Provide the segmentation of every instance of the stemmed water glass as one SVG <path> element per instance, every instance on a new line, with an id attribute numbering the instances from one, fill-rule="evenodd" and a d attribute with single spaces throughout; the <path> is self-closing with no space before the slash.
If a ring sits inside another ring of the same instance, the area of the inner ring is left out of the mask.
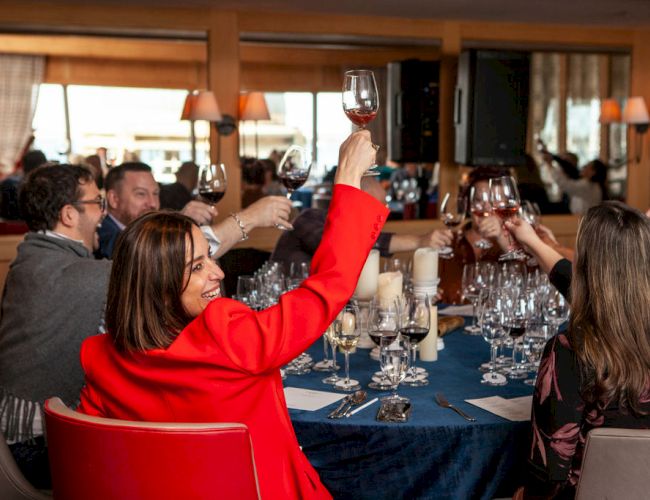
<path id="1" fill-rule="evenodd" d="M 452 230 L 452 231 L 463 223 L 466 214 L 467 206 L 467 199 L 463 196 L 455 196 L 450 193 L 446 193 L 441 204 L 440 217 L 444 225 Z M 450 259 L 454 257 L 453 247 L 446 246 L 439 249 L 439 257 L 445 259 Z M 454 237 L 458 236 L 454 230 Z"/>
<path id="2" fill-rule="evenodd" d="M 197 188 L 199 196 L 209 204 L 213 205 L 219 202 L 225 194 L 227 185 L 225 166 L 221 164 L 210 164 L 202 165 L 199 171 Z"/>
<path id="3" fill-rule="evenodd" d="M 351 70 L 346 72 L 345 71 L 342 92 L 342 102 L 343 110 L 350 121 L 360 129 L 365 129 L 368 123 L 376 118 L 379 107 L 379 96 L 373 71 L 367 70 Z M 363 175 L 378 175 L 378 171 L 370 170 Z M 380 146 L 374 145 L 375 149 L 378 150 Z"/>
<path id="4" fill-rule="evenodd" d="M 408 339 L 411 350 L 411 366 L 407 376 L 404 380 L 404 384 L 414 387 L 424 386 L 428 384 L 427 374 L 425 370 L 418 371 L 416 366 L 417 350 L 418 344 L 428 335 L 430 326 L 430 300 L 428 295 L 411 294 L 405 297 L 401 308 L 401 312 L 399 318 L 399 331 L 402 336 Z"/>
<path id="5" fill-rule="evenodd" d="M 348 392 L 356 390 L 360 388 L 359 381 L 350 378 L 349 373 L 349 357 L 350 353 L 358 344 L 360 333 L 360 318 L 358 306 L 353 302 L 348 302 L 337 316 L 333 323 L 333 327 L 336 331 L 336 339 L 338 347 L 344 352 L 345 360 L 345 378 L 338 381 L 335 385 L 336 389 Z"/>
<path id="6" fill-rule="evenodd" d="M 504 222 L 517 215 L 520 207 L 520 199 L 515 180 L 510 175 L 489 180 L 490 195 L 490 199 L 492 207 L 497 216 Z M 516 246 L 509 231 L 504 227 L 509 243 L 508 251 L 500 256 L 499 260 L 524 260 L 526 257 L 522 250 Z"/>
<path id="7" fill-rule="evenodd" d="M 489 371 L 483 375 L 482 383 L 493 386 L 499 386 L 507 384 L 507 378 L 496 371 L 496 358 L 498 346 L 505 335 L 506 331 L 503 325 L 503 308 L 505 304 L 496 295 L 487 300 L 481 311 L 481 316 L 480 320 L 481 330 L 484 340 L 490 344 L 490 358 Z"/>
<path id="8" fill-rule="evenodd" d="M 472 186 L 470 190 L 470 199 L 469 204 L 472 215 L 479 219 L 486 218 L 492 215 L 492 207 L 490 197 L 490 191 L 489 187 L 483 182 Z M 491 248 L 493 245 L 488 239 L 481 238 L 474 243 L 475 248 L 476 247 L 483 250 Z"/>
<path id="9" fill-rule="evenodd" d="M 540 317 L 531 323 L 528 328 L 524 340 L 524 353 L 526 356 L 532 372 L 536 374 L 541 356 L 547 341 L 550 337 L 550 324 L 546 322 Z M 536 377 L 524 380 L 524 384 L 535 386 L 536 381 Z"/>
<path id="10" fill-rule="evenodd" d="M 337 341 L 338 330 L 334 326 L 334 321 L 327 329 L 325 333 L 325 337 L 330 345 L 332 353 L 332 374 L 322 380 L 323 383 L 331 385 L 334 385 L 343 379 L 337 375 L 338 367 L 336 360 L 336 354 L 338 342 Z"/>
<path id="11" fill-rule="evenodd" d="M 393 393 L 389 396 L 382 398 L 382 401 L 393 402 L 408 402 L 408 399 L 398 395 L 397 390 L 400 383 L 404 380 L 409 364 L 409 347 L 406 339 L 398 338 L 389 345 L 382 348 L 380 355 L 380 362 L 381 370 L 385 377 L 390 383 Z"/>
<path id="12" fill-rule="evenodd" d="M 374 297 L 370 305 L 368 320 L 368 332 L 371 339 L 376 344 L 380 354 L 382 348 L 386 347 L 396 340 L 398 333 L 399 305 L 397 300 L 386 300 Z M 392 385 L 382 373 L 373 375 L 373 380 L 368 386 L 373 389 L 382 390 L 389 389 Z"/>
<path id="13" fill-rule="evenodd" d="M 544 308 L 544 315 L 546 319 L 553 327 L 552 335 L 556 335 L 559 330 L 560 325 L 566 321 L 569 317 L 569 305 L 565 298 L 554 288 L 549 291 Z"/>

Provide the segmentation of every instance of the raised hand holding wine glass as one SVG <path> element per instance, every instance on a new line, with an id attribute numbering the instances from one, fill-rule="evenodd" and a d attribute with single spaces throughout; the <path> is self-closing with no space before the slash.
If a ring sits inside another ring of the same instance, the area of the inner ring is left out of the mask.
<path id="1" fill-rule="evenodd" d="M 453 231 L 458 228 L 463 222 L 466 215 L 467 205 L 467 200 L 466 196 L 454 195 L 451 193 L 446 193 L 441 204 L 440 217 L 446 227 L 452 230 L 455 239 L 458 235 L 457 231 Z M 454 257 L 453 247 L 445 246 L 439 250 L 439 257 L 445 259 L 450 259 Z"/>
<path id="2" fill-rule="evenodd" d="M 516 181 L 509 175 L 489 180 L 490 196 L 492 207 L 496 214 L 504 223 L 517 215 L 520 207 L 520 197 L 517 188 Z M 504 230 L 508 236 L 509 246 L 507 252 L 500 256 L 498 260 L 522 260 L 526 258 L 525 254 L 516 244 L 507 228 L 503 225 Z"/>
<path id="3" fill-rule="evenodd" d="M 310 174 L 312 163 L 308 156 L 307 151 L 302 147 L 297 145 L 293 145 L 288 148 L 278 166 L 278 176 L 287 190 L 287 198 L 291 199 L 292 193 L 306 182 Z M 285 226 L 277 225 L 279 229 L 286 230 Z"/>
<path id="4" fill-rule="evenodd" d="M 197 189 L 199 196 L 210 205 L 215 205 L 222 199 L 225 194 L 227 186 L 227 180 L 224 164 L 206 164 L 200 167 Z"/>

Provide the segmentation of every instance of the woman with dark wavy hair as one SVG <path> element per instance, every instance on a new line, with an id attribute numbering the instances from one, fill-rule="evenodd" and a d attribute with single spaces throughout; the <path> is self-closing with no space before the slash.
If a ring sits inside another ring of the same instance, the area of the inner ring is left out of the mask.
<path id="1" fill-rule="evenodd" d="M 249 427 L 262 499 L 331 498 L 299 447 L 287 410 L 279 368 L 289 362 L 318 339 L 352 295 L 362 268 L 388 214 L 386 207 L 359 189 L 361 176 L 374 161 L 375 153 L 367 130 L 353 134 L 341 147 L 339 168 L 322 242 L 312 261 L 311 274 L 298 289 L 283 295 L 277 305 L 258 312 L 239 302 L 220 297 L 220 284 L 225 274 L 210 257 L 208 244 L 197 225 L 183 215 L 163 212 L 144 215 L 128 226 L 118 238 L 109 287 L 106 321 L 108 334 L 92 337 L 82 344 L 81 360 L 86 376 L 79 411 L 93 415 L 129 420 L 173 422 L 241 422 Z"/>
<path id="2" fill-rule="evenodd" d="M 559 291 L 570 297 L 571 315 L 567 331 L 557 335 L 548 342 L 542 358 L 533 399 L 532 422 L 533 435 L 525 497 L 572 498 L 579 477 L 584 443 L 588 432 L 595 427 L 650 428 L 650 293 L 650 220 L 644 214 L 619 202 L 605 202 L 589 210 L 581 222 L 577 235 L 575 262 L 573 266 L 550 247 L 545 245 L 530 226 L 521 220 L 508 225 L 516 238 L 532 252 Z"/>

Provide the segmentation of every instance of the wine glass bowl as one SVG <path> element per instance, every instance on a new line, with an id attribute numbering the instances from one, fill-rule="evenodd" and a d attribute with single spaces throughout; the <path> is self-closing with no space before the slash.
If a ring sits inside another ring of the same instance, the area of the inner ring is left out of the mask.
<path id="1" fill-rule="evenodd" d="M 504 223 L 518 214 L 521 204 L 516 182 L 511 176 L 505 176 L 489 180 L 490 198 L 493 211 Z M 507 252 L 500 256 L 499 260 L 521 260 L 527 258 L 522 250 L 516 246 L 509 231 L 503 226 L 509 241 L 509 246 Z"/>
<path id="2" fill-rule="evenodd" d="M 446 193 L 442 201 L 440 211 L 440 219 L 447 228 L 451 229 L 455 238 L 457 235 L 455 229 L 462 225 L 466 214 L 466 197 L 457 195 L 452 195 L 452 193 Z M 454 257 L 453 247 L 445 246 L 438 250 L 440 258 L 446 259 L 450 259 Z"/>
<path id="3" fill-rule="evenodd" d="M 202 165 L 199 172 L 197 188 L 199 197 L 209 204 L 213 205 L 219 202 L 225 194 L 227 185 L 225 166 L 222 164 L 210 164 Z"/>
<path id="4" fill-rule="evenodd" d="M 349 356 L 351 351 L 356 348 L 360 335 L 360 316 L 358 307 L 353 301 L 344 306 L 337 316 L 333 323 L 338 348 L 343 351 L 345 358 L 345 378 L 339 381 L 334 385 L 336 389 L 348 392 L 354 391 L 360 388 L 358 380 L 350 379 L 349 370 Z"/>
<path id="5" fill-rule="evenodd" d="M 282 184 L 287 188 L 287 198 L 291 199 L 291 194 L 297 189 L 301 187 L 307 180 L 309 176 L 312 164 L 308 158 L 307 151 L 301 146 L 293 145 L 288 148 L 279 164 L 277 172 Z"/>
<path id="6" fill-rule="evenodd" d="M 379 107 L 379 100 L 376 82 L 373 71 L 368 70 L 353 70 L 345 72 L 342 93 L 342 97 L 343 111 L 351 122 L 361 129 L 365 129 L 368 123 L 376 117 Z"/>
<path id="7" fill-rule="evenodd" d="M 473 216 L 480 220 L 481 219 L 489 217 L 493 214 L 491 205 L 489 184 L 483 182 L 477 183 L 471 187 L 469 200 L 470 210 Z M 483 238 L 481 238 L 473 244 L 474 246 L 483 250 L 488 249 L 492 247 L 492 242 Z"/>
<path id="8" fill-rule="evenodd" d="M 408 340 L 411 351 L 411 367 L 403 383 L 413 387 L 418 387 L 428 385 L 427 373 L 423 370 L 418 371 L 416 366 L 417 348 L 419 343 L 428 335 L 430 327 L 430 300 L 428 295 L 411 294 L 406 296 L 401 304 L 402 308 L 399 320 L 399 329 L 400 335 Z"/>

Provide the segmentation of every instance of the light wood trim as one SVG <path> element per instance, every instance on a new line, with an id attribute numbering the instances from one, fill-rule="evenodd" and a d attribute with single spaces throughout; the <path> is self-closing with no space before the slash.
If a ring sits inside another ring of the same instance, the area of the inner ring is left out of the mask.
<path id="1" fill-rule="evenodd" d="M 611 57 L 608 55 L 602 55 L 598 57 L 599 65 L 599 96 L 601 103 L 611 95 L 610 74 L 611 76 Z M 609 161 L 610 141 L 609 142 L 610 130 L 609 124 L 600 123 L 600 147 L 599 156 L 600 160 L 606 163 Z"/>
<path id="2" fill-rule="evenodd" d="M 189 89 L 207 88 L 206 65 L 198 63 L 190 63 L 155 61 L 112 60 L 60 57 L 48 57 L 44 78 L 44 83 L 51 83 L 81 85 L 93 85 L 150 88 Z"/>
<path id="3" fill-rule="evenodd" d="M 341 66 L 324 66 L 306 65 L 302 66 L 275 64 L 261 64 L 243 63 L 241 67 L 240 81 L 242 91 L 289 92 L 313 92 L 340 91 L 343 71 Z"/>
<path id="4" fill-rule="evenodd" d="M 207 59 L 207 50 L 205 42 L 200 41 L 167 40 L 66 35 L 0 34 L 0 46 L 5 53 L 47 55 L 48 56 L 66 56 L 86 58 L 109 59 L 120 59 L 144 61 L 195 62 L 204 63 Z"/>
<path id="5" fill-rule="evenodd" d="M 567 151 L 567 106 L 568 84 L 568 58 L 567 54 L 563 53 L 559 55 L 559 92 L 558 101 L 559 107 L 558 140 L 559 152 L 563 153 Z"/>
<path id="6" fill-rule="evenodd" d="M 222 113 L 231 115 L 236 118 L 238 114 L 238 102 L 240 87 L 240 70 L 238 17 L 236 13 L 232 12 L 213 11 L 210 16 L 211 24 L 208 41 L 208 73 L 209 87 L 215 94 Z M 228 188 L 225 196 L 219 205 L 219 220 L 227 217 L 230 212 L 238 212 L 241 207 L 241 175 L 239 161 L 238 133 L 235 132 L 229 136 L 220 138 L 220 161 L 225 164 L 228 181 Z M 210 143 L 210 155 L 213 162 L 217 162 L 217 151 L 218 137 L 215 126 L 211 124 Z"/>
<path id="7" fill-rule="evenodd" d="M 5 235 L 0 237 L 0 297 L 3 290 L 10 264 L 15 259 L 17 252 L 17 246 L 23 241 L 24 237 L 23 235 Z"/>

